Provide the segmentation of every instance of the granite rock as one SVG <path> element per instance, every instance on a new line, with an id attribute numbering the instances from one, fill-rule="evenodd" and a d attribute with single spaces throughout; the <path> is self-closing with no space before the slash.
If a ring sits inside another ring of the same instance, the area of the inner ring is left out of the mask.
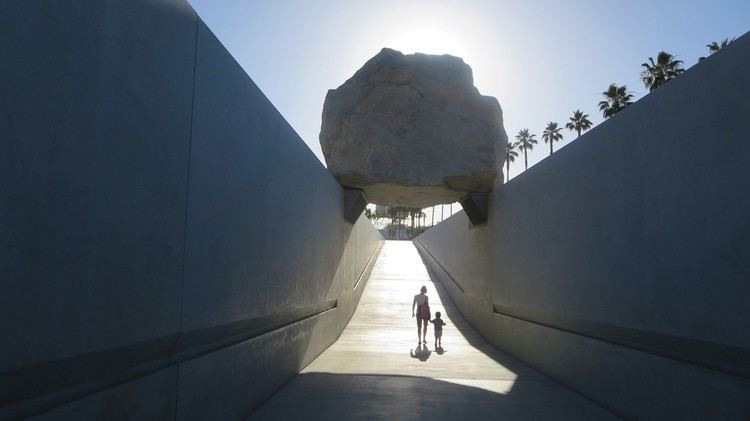
<path id="1" fill-rule="evenodd" d="M 371 203 L 394 206 L 427 207 L 435 204 L 455 202 L 469 192 L 486 192 L 491 190 L 496 179 L 501 180 L 502 153 L 507 139 L 502 123 L 502 111 L 496 98 L 481 95 L 473 83 L 472 69 L 460 58 L 448 55 L 405 54 L 389 49 L 383 49 L 337 89 L 329 90 L 324 104 L 320 142 L 329 169 L 342 185 L 363 190 Z"/>

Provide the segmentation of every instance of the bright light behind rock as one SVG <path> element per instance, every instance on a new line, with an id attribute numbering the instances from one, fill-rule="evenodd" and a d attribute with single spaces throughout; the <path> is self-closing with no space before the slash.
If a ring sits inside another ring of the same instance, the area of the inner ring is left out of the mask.
<path id="1" fill-rule="evenodd" d="M 467 52 L 455 36 L 443 30 L 431 27 L 420 27 L 402 33 L 392 40 L 387 46 L 405 53 L 414 53 L 418 52 L 432 54 L 448 54 L 464 58 L 467 54 Z"/>

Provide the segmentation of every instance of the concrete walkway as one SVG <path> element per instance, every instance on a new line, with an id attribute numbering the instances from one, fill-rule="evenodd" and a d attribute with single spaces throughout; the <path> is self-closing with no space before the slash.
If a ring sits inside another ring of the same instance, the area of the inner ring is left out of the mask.
<path id="1" fill-rule="evenodd" d="M 610 413 L 487 344 L 463 319 L 442 290 L 435 292 L 442 287 L 431 280 L 413 243 L 405 241 L 387 241 L 383 247 L 354 316 L 338 340 L 268 401 L 251 415 L 250 420 L 401 420 L 422 419 L 439 420 L 474 419 L 483 420 L 506 419 L 514 420 L 567 419 L 573 420 L 614 419 Z M 444 329 L 442 352 L 433 346 L 432 325 L 428 330 L 427 349 L 417 349 L 416 321 L 411 316 L 412 298 L 423 284 L 427 286 L 432 312 L 441 311 L 447 324 Z"/>

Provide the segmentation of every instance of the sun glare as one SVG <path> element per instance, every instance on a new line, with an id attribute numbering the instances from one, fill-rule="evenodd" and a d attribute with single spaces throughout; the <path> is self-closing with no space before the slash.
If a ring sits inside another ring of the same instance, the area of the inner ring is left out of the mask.
<path id="1" fill-rule="evenodd" d="M 444 31 L 430 27 L 422 27 L 401 34 L 392 40 L 388 47 L 398 50 L 404 53 L 413 53 L 418 52 L 432 54 L 449 54 L 464 58 L 466 52 L 458 40 L 450 34 Z"/>

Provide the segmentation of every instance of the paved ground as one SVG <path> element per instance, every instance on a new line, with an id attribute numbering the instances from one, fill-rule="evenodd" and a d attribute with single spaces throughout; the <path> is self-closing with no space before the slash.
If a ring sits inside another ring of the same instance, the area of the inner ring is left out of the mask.
<path id="1" fill-rule="evenodd" d="M 354 316 L 338 340 L 251 416 L 250 420 L 344 420 L 378 419 L 483 420 L 506 419 L 514 420 L 567 419 L 573 420 L 612 419 L 612 415 L 594 404 L 488 345 L 461 317 L 451 302 L 443 302 L 435 290 L 441 286 L 431 281 L 415 247 L 408 241 L 387 241 L 383 247 Z M 423 284 L 427 286 L 432 312 L 441 311 L 447 324 L 444 329 L 442 350 L 434 348 L 432 328 L 428 330 L 427 348 L 417 347 L 416 322 L 411 317 L 412 298 Z"/>

